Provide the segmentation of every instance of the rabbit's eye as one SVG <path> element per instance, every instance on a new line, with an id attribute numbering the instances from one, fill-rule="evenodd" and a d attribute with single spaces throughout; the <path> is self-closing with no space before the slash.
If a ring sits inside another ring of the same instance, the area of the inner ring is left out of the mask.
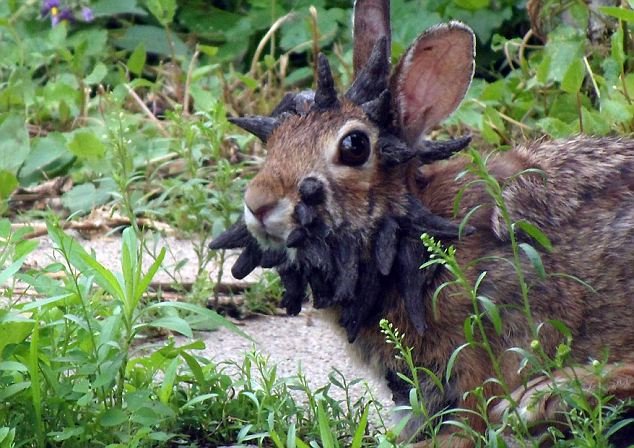
<path id="1" fill-rule="evenodd" d="M 340 162 L 349 166 L 359 166 L 366 162 L 370 154 L 370 142 L 366 133 L 359 131 L 353 131 L 344 136 L 340 141 L 339 146 L 339 154 Z"/>

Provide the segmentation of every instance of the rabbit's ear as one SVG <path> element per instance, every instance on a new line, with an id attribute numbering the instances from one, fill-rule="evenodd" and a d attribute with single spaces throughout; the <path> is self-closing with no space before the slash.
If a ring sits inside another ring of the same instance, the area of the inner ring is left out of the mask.
<path id="1" fill-rule="evenodd" d="M 452 22 L 436 26 L 426 31 L 410 46 L 401 59 L 392 77 L 392 90 L 396 111 L 404 137 L 409 144 L 416 144 L 424 134 L 456 109 L 465 95 L 471 82 L 474 70 L 475 44 L 475 36 L 470 28 L 459 22 Z"/>
<path id="2" fill-rule="evenodd" d="M 383 37 L 387 37 L 387 58 L 390 59 L 390 38 L 391 32 L 390 27 L 389 0 L 356 0 L 354 4 L 353 27 L 353 34 L 354 46 L 353 59 L 354 77 L 356 77 L 365 65 L 368 60 L 377 41 Z"/>

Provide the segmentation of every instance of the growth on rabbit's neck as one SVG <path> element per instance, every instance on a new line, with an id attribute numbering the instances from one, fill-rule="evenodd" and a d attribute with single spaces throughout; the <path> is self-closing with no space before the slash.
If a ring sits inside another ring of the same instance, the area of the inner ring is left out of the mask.
<path id="1" fill-rule="evenodd" d="M 269 117 L 247 117 L 230 120 L 267 143 L 268 154 L 262 169 L 250 184 L 245 195 L 245 213 L 242 219 L 211 243 L 211 249 L 244 247 L 231 272 L 237 278 L 243 278 L 257 266 L 277 268 L 286 291 L 282 303 L 289 314 L 298 314 L 310 286 L 315 307 L 339 307 L 341 314 L 340 322 L 352 343 L 363 326 L 373 325 L 388 304 L 384 298 L 395 293 L 403 300 L 415 329 L 422 334 L 426 325 L 421 293 L 433 271 L 418 269 L 427 256 L 419 236 L 425 232 L 442 239 L 458 237 L 458 225 L 431 213 L 409 189 L 407 176 L 412 167 L 447 158 L 468 144 L 469 137 L 442 143 L 428 142 L 412 143 L 399 124 L 389 80 L 390 67 L 387 38 L 377 40 L 367 62 L 359 72 L 353 84 L 341 98 L 337 95 L 327 59 L 321 54 L 318 59 L 318 85 L 314 94 L 304 92 L 287 95 Z"/>

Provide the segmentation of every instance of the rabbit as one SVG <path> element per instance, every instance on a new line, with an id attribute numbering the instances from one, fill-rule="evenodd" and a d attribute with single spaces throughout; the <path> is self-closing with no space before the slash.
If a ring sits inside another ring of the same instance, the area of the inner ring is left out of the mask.
<path id="1" fill-rule="evenodd" d="M 458 152 L 470 144 L 469 136 L 441 142 L 426 140 L 423 136 L 457 108 L 469 88 L 474 71 L 475 36 L 469 27 L 456 21 L 437 25 L 421 34 L 391 70 L 389 0 L 356 0 L 354 12 L 353 83 L 343 95 L 337 94 L 327 58 L 317 56 L 317 90 L 287 94 L 269 116 L 236 117 L 229 120 L 267 143 L 267 158 L 245 191 L 243 217 L 209 244 L 211 249 L 244 248 L 231 271 L 236 278 L 242 278 L 258 266 L 277 269 L 285 289 L 282 304 L 290 315 L 299 313 L 310 289 L 314 308 L 321 308 L 346 335 L 359 357 L 388 382 L 396 404 L 408 404 L 409 387 L 397 374 L 409 372 L 379 329 L 379 319 L 388 319 L 403 335 L 416 363 L 443 378 L 453 352 L 465 343 L 464 323 L 474 311 L 471 300 L 455 284 L 436 290 L 454 277 L 438 264 L 419 269 L 430 257 L 419 237 L 424 232 L 454 249 L 472 284 L 486 271 L 477 291 L 497 305 L 504 325 L 500 334 L 485 320 L 487 336 L 494 355 L 499 358 L 503 382 L 513 391 L 527 423 L 553 417 L 566 406 L 544 393 L 550 379 L 529 377 L 513 347 L 529 349 L 535 338 L 522 307 L 522 297 L 513 265 L 510 232 L 499 206 L 467 170 L 469 160 Z M 528 259 L 521 258 L 534 322 L 540 324 L 539 343 L 544 352 L 553 357 L 563 338 L 552 321 L 559 320 L 572 334 L 572 361 L 582 366 L 606 356 L 608 391 L 619 399 L 634 397 L 634 145 L 633 139 L 577 137 L 566 140 L 538 141 L 487 157 L 488 172 L 500 182 L 511 222 L 524 221 L 537 227 L 552 241 L 552 252 L 539 249 L 547 277 L 540 276 Z M 489 356 L 478 346 L 467 346 L 458 353 L 448 382 L 440 391 L 429 377 L 420 374 L 420 384 L 429 416 L 451 407 L 478 411 L 478 399 L 468 392 L 479 386 L 491 404 L 491 420 L 500 419 L 512 404 L 495 398 L 503 394 L 498 382 L 486 381 L 495 376 Z M 443 425 L 438 440 L 441 446 L 467 448 L 475 443 L 459 435 L 455 426 Z M 485 421 L 474 412 L 465 412 L 463 418 L 474 431 L 485 432 Z M 579 378 L 589 390 L 596 386 L 596 379 L 585 368 Z M 421 423 L 412 419 L 403 436 L 414 436 Z M 545 400 L 529 412 L 529 397 Z M 454 216 L 454 200 L 463 189 L 458 211 Z M 418 440 L 416 447 L 432 446 L 430 440 Z M 530 235 L 517 232 L 517 238 L 531 242 Z M 554 385 L 571 371 L 558 372 Z M 469 212 L 467 226 L 458 225 Z"/>

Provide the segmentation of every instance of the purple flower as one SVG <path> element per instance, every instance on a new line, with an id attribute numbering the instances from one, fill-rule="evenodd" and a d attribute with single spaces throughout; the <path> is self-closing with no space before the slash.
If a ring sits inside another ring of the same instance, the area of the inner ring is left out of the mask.
<path id="1" fill-rule="evenodd" d="M 89 7 L 85 6 L 83 7 L 82 8 L 81 13 L 84 21 L 87 22 L 91 22 L 94 18 L 94 16 L 93 12 Z"/>
<path id="2" fill-rule="evenodd" d="M 54 9 L 57 11 L 58 7 L 59 9 L 60 4 L 59 0 L 44 0 L 42 3 L 41 12 L 41 16 L 45 16 Z"/>
<path id="3" fill-rule="evenodd" d="M 74 21 L 74 17 L 72 12 L 70 8 L 64 8 L 58 11 L 56 10 L 51 10 L 51 22 L 52 26 L 56 26 L 61 22 L 65 20 L 69 22 Z"/>

